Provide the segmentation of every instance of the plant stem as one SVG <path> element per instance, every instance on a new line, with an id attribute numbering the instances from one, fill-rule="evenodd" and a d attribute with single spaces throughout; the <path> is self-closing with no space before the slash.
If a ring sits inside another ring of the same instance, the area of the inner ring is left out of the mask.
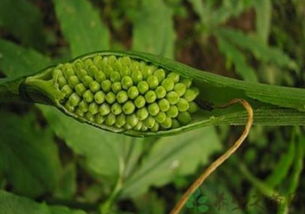
<path id="1" fill-rule="evenodd" d="M 228 102 L 228 103 L 221 106 L 217 106 L 220 108 L 224 108 L 232 105 L 238 103 L 242 104 L 243 106 L 247 111 L 248 115 L 248 119 L 246 125 L 242 134 L 230 148 L 222 155 L 217 159 L 204 171 L 203 172 L 187 190 L 175 206 L 171 211 L 170 214 L 179 214 L 182 209 L 189 198 L 196 190 L 198 188 L 202 185 L 202 184 L 207 178 L 210 175 L 226 160 L 239 148 L 244 141 L 248 135 L 250 130 L 253 123 L 253 110 L 250 104 L 246 101 L 242 99 L 239 99 L 235 98 Z"/>
<path id="2" fill-rule="evenodd" d="M 22 78 L 18 78 L 20 79 L 10 80 L 6 80 L 0 81 L 0 103 L 14 101 L 19 100 L 23 100 L 21 95 L 20 92 L 20 87 L 21 83 L 25 80 Z"/>

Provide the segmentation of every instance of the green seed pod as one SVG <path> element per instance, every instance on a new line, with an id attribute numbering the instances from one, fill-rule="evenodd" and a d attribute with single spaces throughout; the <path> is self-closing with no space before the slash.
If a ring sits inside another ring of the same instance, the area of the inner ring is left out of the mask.
<path id="1" fill-rule="evenodd" d="M 72 94 L 73 90 L 71 89 L 69 85 L 66 85 L 62 87 L 61 91 L 64 96 L 65 97 L 66 97 Z"/>
<path id="2" fill-rule="evenodd" d="M 185 84 L 181 83 L 178 83 L 174 86 L 174 90 L 179 96 L 183 96 L 185 94 L 187 87 L 186 88 Z"/>
<path id="3" fill-rule="evenodd" d="M 59 78 L 58 76 L 58 81 L 57 79 L 59 87 L 62 88 L 65 84 L 66 86 L 67 82 L 64 76 L 60 76 Z"/>
<path id="4" fill-rule="evenodd" d="M 193 101 L 198 95 L 199 94 L 199 90 L 196 88 L 189 88 L 191 89 L 187 89 L 184 95 L 184 98 L 189 102 Z"/>
<path id="5" fill-rule="evenodd" d="M 94 82 L 93 78 L 87 75 L 83 77 L 82 80 L 83 84 L 87 87 L 89 87 L 89 85 L 93 80 Z"/>
<path id="6" fill-rule="evenodd" d="M 121 83 L 120 82 L 116 82 L 112 84 L 112 90 L 114 93 L 118 93 L 122 88 Z"/>
<path id="7" fill-rule="evenodd" d="M 119 72 L 113 71 L 115 72 L 111 72 L 110 75 L 110 80 L 113 82 L 121 81 L 121 76 Z"/>
<path id="8" fill-rule="evenodd" d="M 165 89 L 166 91 L 170 91 L 174 89 L 174 81 L 171 79 L 167 78 L 163 80 L 161 84 Z"/>
<path id="9" fill-rule="evenodd" d="M 165 76 L 165 71 L 162 69 L 158 69 L 154 72 L 154 76 L 156 76 L 157 77 L 159 82 L 160 82 L 164 79 L 166 75 Z"/>
<path id="10" fill-rule="evenodd" d="M 109 81 L 108 79 L 103 81 L 102 80 L 101 87 L 104 92 L 109 92 L 111 89 L 111 85 L 112 85 L 110 80 Z"/>
<path id="11" fill-rule="evenodd" d="M 120 128 L 124 126 L 126 123 L 126 116 L 123 114 L 121 114 L 117 116 L 116 121 L 116 126 Z"/>
<path id="12" fill-rule="evenodd" d="M 180 78 L 180 75 L 174 72 L 170 72 L 168 75 L 168 78 L 173 80 L 175 84 L 176 83 L 179 82 Z"/>
<path id="13" fill-rule="evenodd" d="M 135 100 L 135 106 L 138 108 L 143 108 L 141 107 L 145 106 L 146 102 L 145 98 L 142 96 L 138 96 Z"/>
<path id="14" fill-rule="evenodd" d="M 78 105 L 80 101 L 80 97 L 75 93 L 72 93 L 70 96 L 68 101 L 69 105 L 73 106 L 74 107 Z"/>
<path id="15" fill-rule="evenodd" d="M 160 109 L 158 104 L 157 103 L 153 103 L 148 106 L 148 111 L 150 115 L 155 116 L 160 112 Z"/>
<path id="16" fill-rule="evenodd" d="M 99 124 L 103 124 L 106 119 L 105 117 L 99 114 L 98 113 L 95 117 L 95 122 Z"/>
<path id="17" fill-rule="evenodd" d="M 135 86 L 131 86 L 128 90 L 128 92 L 127 93 L 129 98 L 131 99 L 135 99 L 139 94 L 138 88 Z"/>
<path id="18" fill-rule="evenodd" d="M 105 103 L 103 104 L 99 107 L 99 111 L 102 116 L 108 115 L 110 112 L 110 108 L 108 104 Z"/>
<path id="19" fill-rule="evenodd" d="M 141 94 L 145 94 L 149 89 L 149 86 L 147 82 L 145 81 L 140 81 L 137 86 L 139 91 Z"/>
<path id="20" fill-rule="evenodd" d="M 124 76 L 121 81 L 122 87 L 122 88 L 126 90 L 132 86 L 133 85 L 133 81 L 131 77 L 129 76 Z"/>
<path id="21" fill-rule="evenodd" d="M 87 103 L 83 100 L 82 101 L 81 100 L 78 106 L 78 107 L 81 111 L 85 113 L 86 112 L 88 111 L 89 107 Z"/>
<path id="22" fill-rule="evenodd" d="M 86 90 L 85 86 L 81 83 L 78 83 L 75 87 L 75 89 L 76 93 L 80 96 L 84 95 L 83 94 Z"/>
<path id="23" fill-rule="evenodd" d="M 167 117 L 161 124 L 160 122 L 161 127 L 162 127 L 166 129 L 168 129 L 172 127 L 172 119 L 169 117 Z"/>
<path id="24" fill-rule="evenodd" d="M 158 86 L 155 91 L 156 94 L 158 99 L 161 99 L 165 97 L 167 92 L 166 91 L 164 87 L 162 86 Z"/>
<path id="25" fill-rule="evenodd" d="M 97 104 L 102 104 L 105 100 L 105 95 L 103 91 L 98 91 L 96 94 L 95 92 L 94 99 Z"/>
<path id="26" fill-rule="evenodd" d="M 93 81 L 91 82 L 90 82 L 89 86 L 90 90 L 94 93 L 100 90 L 100 84 L 98 82 L 94 81 Z"/>
<path id="27" fill-rule="evenodd" d="M 144 107 L 142 108 L 137 110 L 136 115 L 137 116 L 139 120 L 143 120 L 147 118 L 149 114 L 148 110 Z"/>
<path id="28" fill-rule="evenodd" d="M 183 124 L 184 124 L 184 125 L 189 123 L 189 121 L 190 123 L 192 119 L 190 113 L 188 112 L 182 112 L 180 113 L 179 113 L 178 117 L 178 121 Z"/>
<path id="29" fill-rule="evenodd" d="M 94 96 L 90 90 L 86 90 L 83 94 L 83 98 L 87 103 L 91 103 L 93 101 L 94 97 Z"/>
<path id="30" fill-rule="evenodd" d="M 127 114 L 132 114 L 133 113 L 135 109 L 135 105 L 130 101 L 128 101 L 123 105 L 123 109 L 122 107 L 124 113 Z"/>
<path id="31" fill-rule="evenodd" d="M 94 115 L 89 112 L 88 111 L 85 115 L 85 117 L 88 121 L 93 122 L 95 121 Z"/>
<path id="32" fill-rule="evenodd" d="M 122 112 L 122 108 L 118 103 L 114 103 L 111 107 L 111 111 L 114 115 L 118 115 Z"/>
<path id="33" fill-rule="evenodd" d="M 154 127 L 154 126 L 156 122 L 154 118 L 150 116 L 148 118 L 144 120 L 145 127 L 146 126 L 148 127 L 146 128 L 150 128 Z"/>
<path id="34" fill-rule="evenodd" d="M 159 129 L 159 125 L 156 121 L 154 125 L 150 130 L 152 130 L 150 131 L 157 132 Z"/>
<path id="35" fill-rule="evenodd" d="M 107 115 L 106 118 L 105 123 L 107 126 L 111 126 L 115 124 L 116 120 L 116 116 L 113 114 L 111 113 Z"/>
<path id="36" fill-rule="evenodd" d="M 159 84 L 158 78 L 155 76 L 152 75 L 147 78 L 147 82 L 150 88 L 151 89 L 155 89 Z"/>
<path id="37" fill-rule="evenodd" d="M 170 104 L 168 100 L 166 99 L 162 99 L 158 102 L 160 109 L 160 110 L 164 112 L 169 110 L 170 106 Z"/>
<path id="38" fill-rule="evenodd" d="M 169 92 L 166 96 L 166 97 L 170 104 L 175 104 L 179 102 L 179 96 L 176 92 L 173 91 Z"/>
<path id="39" fill-rule="evenodd" d="M 156 116 L 155 118 L 158 123 L 160 123 L 164 122 L 167 117 L 166 113 L 164 112 L 159 112 Z"/>
<path id="40" fill-rule="evenodd" d="M 177 117 L 179 113 L 178 109 L 175 105 L 171 105 L 173 106 L 170 106 L 169 110 L 166 112 L 167 116 L 173 118 Z"/>
<path id="41" fill-rule="evenodd" d="M 93 115 L 97 114 L 99 110 L 98 105 L 95 103 L 91 103 L 89 106 L 89 112 Z"/>
<path id="42" fill-rule="evenodd" d="M 126 102 L 128 100 L 128 96 L 126 92 L 127 91 L 119 91 L 116 96 L 116 98 L 117 102 L 121 104 Z"/>
<path id="43" fill-rule="evenodd" d="M 153 91 L 152 90 L 148 91 L 145 95 L 145 99 L 147 103 L 151 103 L 155 102 L 155 101 L 157 98 L 156 93 Z"/>
<path id="44" fill-rule="evenodd" d="M 191 102 L 189 103 L 189 107 L 188 111 L 191 113 L 196 113 L 194 112 L 198 111 L 199 107 L 198 106 L 195 102 Z"/>
<path id="45" fill-rule="evenodd" d="M 180 124 L 178 120 L 174 119 L 172 119 L 172 128 L 179 128 L 180 126 Z"/>
<path id="46" fill-rule="evenodd" d="M 182 98 L 180 98 L 177 104 L 178 110 L 181 112 L 186 111 L 188 110 L 190 106 L 188 101 L 186 99 Z"/>
<path id="47" fill-rule="evenodd" d="M 131 127 L 135 127 L 139 121 L 135 114 L 131 114 L 133 115 L 129 115 L 126 117 L 126 121 Z"/>
<path id="48" fill-rule="evenodd" d="M 112 92 L 108 92 L 105 97 L 105 101 L 106 99 L 107 103 L 112 104 L 115 102 L 116 97 L 114 93 Z"/>

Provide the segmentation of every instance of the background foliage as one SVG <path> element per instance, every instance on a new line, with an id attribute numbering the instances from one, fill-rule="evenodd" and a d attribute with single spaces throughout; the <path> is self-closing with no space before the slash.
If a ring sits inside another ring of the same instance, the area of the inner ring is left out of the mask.
<path id="1" fill-rule="evenodd" d="M 148 52 L 172 58 L 197 68 L 239 79 L 296 87 L 304 87 L 305 49 L 305 4 L 303 0 L 128 0 L 116 1 L 112 0 L 0 0 L 0 77 L 14 78 L 34 73 L 46 66 L 64 61 L 88 52 L 107 49 L 134 50 Z M 221 153 L 238 135 L 240 130 L 224 126 L 204 128 L 172 137 L 138 139 L 105 132 L 70 119 L 52 107 L 22 103 L 0 104 L 0 212 L 7 214 L 29 213 L 50 214 L 65 214 L 130 213 L 153 214 L 167 213 L 187 187 L 207 164 Z M 193 196 L 185 208 L 184 213 L 289 213 L 305 213 L 304 198 L 304 173 L 303 169 L 305 140 L 302 127 L 254 127 L 246 144 L 237 155 L 222 166 Z"/>

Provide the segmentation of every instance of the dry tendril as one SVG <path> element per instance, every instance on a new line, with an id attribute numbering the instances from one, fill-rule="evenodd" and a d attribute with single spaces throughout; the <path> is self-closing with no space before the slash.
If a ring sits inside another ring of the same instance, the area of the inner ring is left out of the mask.
<path id="1" fill-rule="evenodd" d="M 234 104 L 239 103 L 243 105 L 243 106 L 246 110 L 248 114 L 248 117 L 247 122 L 243 131 L 241 135 L 229 149 L 213 162 L 209 165 L 209 167 L 202 172 L 202 173 L 193 183 L 187 190 L 175 206 L 171 211 L 170 214 L 179 214 L 182 209 L 189 198 L 203 183 L 214 171 L 238 149 L 247 137 L 250 131 L 251 127 L 253 123 L 253 110 L 251 106 L 246 100 L 236 98 L 223 105 L 219 106 L 216 107 L 219 108 L 225 108 Z"/>

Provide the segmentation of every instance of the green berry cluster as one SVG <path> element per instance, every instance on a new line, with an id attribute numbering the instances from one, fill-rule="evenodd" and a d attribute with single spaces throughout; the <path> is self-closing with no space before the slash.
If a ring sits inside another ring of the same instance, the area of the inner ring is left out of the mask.
<path id="1" fill-rule="evenodd" d="M 126 130 L 149 131 L 154 131 L 171 129 L 187 124 L 192 120 L 191 116 L 198 108 L 194 100 L 199 93 L 199 89 L 191 87 L 192 80 L 183 78 L 178 74 L 174 72 L 169 72 L 164 70 L 140 61 L 134 60 L 129 57 L 121 57 L 97 55 L 93 57 L 82 59 L 78 59 L 71 63 L 61 64 L 54 68 L 53 73 L 53 80 L 56 87 L 60 90 L 63 97 L 61 101 L 66 110 L 79 116 L 90 122 L 100 125 L 119 128 Z"/>

